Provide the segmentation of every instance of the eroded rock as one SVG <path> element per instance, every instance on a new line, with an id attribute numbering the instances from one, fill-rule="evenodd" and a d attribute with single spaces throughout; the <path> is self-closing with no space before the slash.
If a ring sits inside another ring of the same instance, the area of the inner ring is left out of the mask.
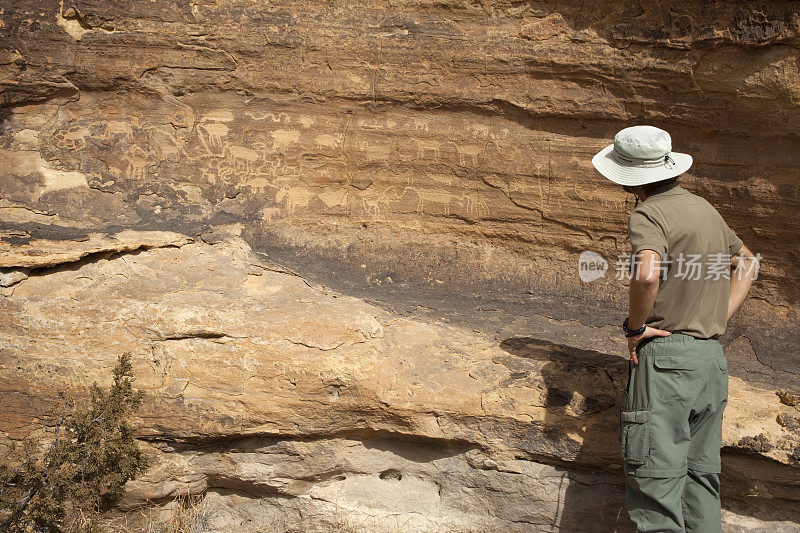
<path id="1" fill-rule="evenodd" d="M 264 520 L 277 520 L 298 531 L 297 513 L 310 517 L 312 530 L 325 531 L 340 522 L 366 521 L 375 530 L 389 530 L 400 515 L 410 532 L 485 526 L 493 530 L 528 531 L 533 527 L 585 527 L 588 522 L 605 531 L 627 527 L 618 448 L 618 398 L 627 376 L 627 363 L 621 355 L 585 350 L 525 336 L 502 342 L 461 327 L 405 317 L 315 284 L 263 262 L 238 236 L 210 245 L 199 240 L 176 246 L 154 247 L 81 262 L 74 268 L 49 270 L 15 284 L 13 293 L 0 300 L 0 393 L 3 397 L 2 442 L 8 451 L 24 436 L 40 434 L 60 406 L 57 389 L 84 396 L 91 381 L 105 382 L 119 352 L 132 351 L 137 386 L 148 393 L 138 418 L 139 436 L 157 458 L 156 466 L 128 486 L 119 512 L 169 500 L 185 492 L 206 493 L 221 531 L 257 516 L 241 531 L 257 531 Z M 789 416 L 795 409 L 782 404 L 776 394 L 732 378 L 724 431 L 726 492 L 754 508 L 769 498 L 790 502 L 799 500 L 795 452 L 799 429 L 778 423 L 776 412 Z M 727 512 L 732 524 L 747 513 L 730 507 Z M 130 232 L 116 240 L 154 242 Z M 774 520 L 795 516 L 779 505 Z M 600 487 L 608 499 L 599 502 L 595 496 Z"/>

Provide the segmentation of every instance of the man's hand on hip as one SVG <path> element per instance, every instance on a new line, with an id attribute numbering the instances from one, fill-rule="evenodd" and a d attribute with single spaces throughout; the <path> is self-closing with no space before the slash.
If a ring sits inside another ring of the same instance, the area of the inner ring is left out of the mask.
<path id="1" fill-rule="evenodd" d="M 654 328 L 647 326 L 645 332 L 638 336 L 628 338 L 628 348 L 629 354 L 635 365 L 638 365 L 638 357 L 636 351 L 638 346 L 642 340 L 653 337 L 665 337 L 671 335 L 671 332 Z"/>

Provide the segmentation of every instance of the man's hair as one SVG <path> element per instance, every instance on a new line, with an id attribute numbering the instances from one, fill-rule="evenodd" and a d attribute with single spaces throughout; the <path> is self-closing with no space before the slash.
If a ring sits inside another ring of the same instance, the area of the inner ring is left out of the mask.
<path id="1" fill-rule="evenodd" d="M 654 189 L 658 187 L 672 183 L 677 182 L 679 176 L 668 179 L 646 184 L 642 186 L 644 190 L 647 195 Z"/>

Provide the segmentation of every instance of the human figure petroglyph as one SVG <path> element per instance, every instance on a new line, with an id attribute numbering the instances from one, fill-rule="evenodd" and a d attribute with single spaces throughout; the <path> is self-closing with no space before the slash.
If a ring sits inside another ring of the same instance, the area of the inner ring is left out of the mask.
<path id="1" fill-rule="evenodd" d="M 232 122 L 235 118 L 232 111 L 225 109 L 218 109 L 205 114 L 198 120 L 197 129 L 198 136 L 205 149 L 210 154 L 220 156 L 225 143 L 225 139 L 231 130 L 223 123 Z"/>

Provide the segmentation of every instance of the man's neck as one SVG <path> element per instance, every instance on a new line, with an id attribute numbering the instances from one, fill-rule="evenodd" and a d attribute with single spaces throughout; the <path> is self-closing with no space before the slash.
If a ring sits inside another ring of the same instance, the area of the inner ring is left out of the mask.
<path id="1" fill-rule="evenodd" d="M 647 188 L 644 186 L 639 186 L 636 191 L 637 196 L 641 202 L 645 201 L 649 197 L 653 195 L 663 191 L 670 190 L 676 186 L 678 186 L 678 182 L 670 182 L 672 183 L 663 184 L 653 188 Z"/>

